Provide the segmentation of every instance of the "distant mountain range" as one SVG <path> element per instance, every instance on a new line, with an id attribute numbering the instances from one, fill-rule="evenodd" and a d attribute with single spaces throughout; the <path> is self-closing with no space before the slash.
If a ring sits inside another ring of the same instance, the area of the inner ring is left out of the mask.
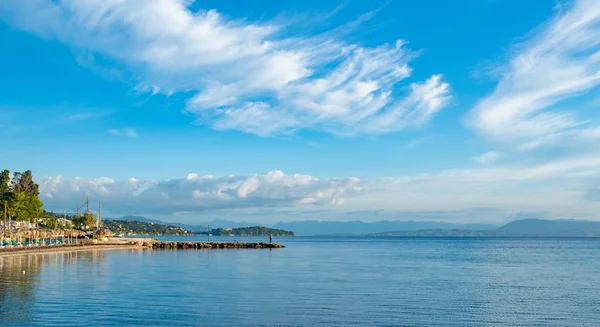
<path id="1" fill-rule="evenodd" d="M 416 236 L 499 237 L 505 236 L 514 237 L 600 237 L 600 222 L 567 219 L 561 220 L 526 219 L 513 221 L 500 227 L 492 224 L 458 224 L 434 221 L 381 221 L 373 222 L 351 221 L 309 221 L 279 222 L 273 225 L 248 222 L 237 222 L 222 220 L 216 220 L 195 224 L 185 224 L 161 221 L 140 216 L 125 216 L 118 218 L 107 218 L 111 220 L 135 220 L 145 222 L 178 226 L 199 233 L 208 231 L 208 224 L 211 229 L 222 228 L 236 228 L 260 226 L 285 230 L 294 232 L 298 236 L 358 236 L 362 235 L 379 236 Z"/>
<path id="2" fill-rule="evenodd" d="M 381 221 L 373 222 L 351 221 L 307 221 L 279 222 L 273 225 L 267 225 L 259 223 L 245 222 L 236 222 L 224 220 L 216 220 L 195 224 L 186 224 L 162 221 L 139 216 L 126 216 L 118 218 L 106 218 L 109 220 L 134 220 L 143 222 L 172 225 L 181 227 L 196 232 L 207 232 L 209 224 L 211 229 L 220 228 L 237 228 L 257 226 L 261 226 L 285 230 L 294 232 L 298 236 L 313 236 L 317 235 L 328 236 L 342 235 L 346 236 L 359 235 L 393 231 L 411 231 L 427 229 L 459 229 L 490 230 L 498 228 L 498 225 L 484 224 L 456 224 L 444 222 L 430 221 Z"/>
<path id="3" fill-rule="evenodd" d="M 369 234 L 371 236 L 421 236 L 425 237 L 430 236 L 463 237 L 600 237 L 600 222 L 596 222 L 583 220 L 575 220 L 571 219 L 557 220 L 525 219 L 511 222 L 493 230 L 446 229 L 437 229 L 435 230 L 427 229 L 412 231 L 396 231 L 376 233 Z"/>
<path id="4" fill-rule="evenodd" d="M 274 225 L 275 228 L 293 231 L 299 236 L 330 235 L 341 235 L 345 236 L 358 235 L 362 235 L 393 231 L 412 231 L 428 229 L 459 229 L 490 230 L 495 229 L 499 226 L 488 224 L 456 224 L 444 222 L 432 221 L 381 221 L 373 222 L 351 221 L 297 221 L 295 222 L 280 222 Z"/>
<path id="5" fill-rule="evenodd" d="M 554 237 L 600 237 L 600 222 L 570 219 L 556 220 L 526 219 L 511 222 L 501 227 L 497 230 L 498 232 L 507 233 L 513 236 L 531 236 Z"/>

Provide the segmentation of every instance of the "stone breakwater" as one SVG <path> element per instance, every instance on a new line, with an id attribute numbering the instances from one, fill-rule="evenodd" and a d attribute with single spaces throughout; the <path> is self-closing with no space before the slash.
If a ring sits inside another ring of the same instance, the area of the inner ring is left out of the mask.
<path id="1" fill-rule="evenodd" d="M 157 249 L 266 249 L 283 248 L 286 246 L 276 243 L 254 242 L 164 242 L 146 242 L 142 243 L 142 246 Z"/>
<path id="2" fill-rule="evenodd" d="M 16 245 L 4 246 L 0 247 L 0 257 L 7 255 L 24 254 L 40 254 L 56 252 L 62 252 L 86 250 L 121 249 L 172 249 L 176 250 L 181 249 L 196 249 L 200 250 L 221 249 L 270 249 L 285 248 L 285 246 L 277 243 L 253 242 L 165 242 L 154 239 L 109 239 L 104 241 L 94 240 L 79 240 L 77 244 L 36 245 Z"/>

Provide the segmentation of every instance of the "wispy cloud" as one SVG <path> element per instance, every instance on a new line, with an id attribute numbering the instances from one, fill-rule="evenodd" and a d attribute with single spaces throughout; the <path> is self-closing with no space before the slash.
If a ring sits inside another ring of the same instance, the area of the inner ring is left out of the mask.
<path id="1" fill-rule="evenodd" d="M 407 149 L 414 148 L 432 139 L 432 136 L 424 136 L 426 137 L 422 137 L 414 139 L 408 142 L 402 146 L 402 148 Z"/>
<path id="2" fill-rule="evenodd" d="M 109 129 L 107 132 L 112 135 L 129 137 L 130 138 L 136 138 L 139 136 L 136 130 L 132 128 L 125 128 L 121 129 Z"/>
<path id="3" fill-rule="evenodd" d="M 95 111 L 97 112 L 90 111 L 86 111 L 73 114 L 67 117 L 67 120 L 74 121 L 93 119 L 100 118 L 111 114 L 113 112 L 109 110 L 105 110 L 103 111 Z"/>
<path id="4" fill-rule="evenodd" d="M 439 74 L 421 81 L 404 82 L 413 73 L 409 63 L 416 55 L 407 49 L 404 41 L 372 47 L 346 43 L 339 36 L 341 32 L 333 31 L 310 36 L 290 35 L 292 29 L 281 22 L 253 23 L 225 18 L 214 10 L 191 12 L 184 0 L 110 2 L 88 1 L 55 1 L 33 0 L 25 2 L 9 2 L 0 8 L 0 16 L 9 23 L 41 36 L 56 39 L 93 54 L 98 53 L 124 66 L 139 83 L 137 89 L 170 94 L 177 92 L 196 93 L 187 102 L 186 109 L 198 116 L 198 121 L 219 130 L 233 129 L 264 136 L 291 133 L 299 129 L 310 129 L 345 135 L 386 133 L 426 123 L 447 105 L 451 89 Z"/>
<path id="5" fill-rule="evenodd" d="M 513 144 L 518 143 L 537 145 L 568 138 L 575 143 L 582 142 L 581 138 L 589 139 L 591 129 L 595 129 L 577 112 L 578 105 L 572 102 L 566 105 L 564 100 L 577 98 L 586 92 L 595 91 L 600 83 L 600 8 L 600 2 L 593 0 L 579 0 L 573 2 L 571 7 L 561 12 L 550 22 L 534 32 L 528 40 L 517 46 L 515 53 L 507 64 L 499 68 L 503 75 L 494 91 L 476 104 L 471 113 L 471 126 L 484 135 L 496 142 Z"/>
<path id="6" fill-rule="evenodd" d="M 489 151 L 484 153 L 473 158 L 475 161 L 481 164 L 488 164 L 493 162 L 497 160 L 501 157 L 500 153 L 496 151 Z"/>

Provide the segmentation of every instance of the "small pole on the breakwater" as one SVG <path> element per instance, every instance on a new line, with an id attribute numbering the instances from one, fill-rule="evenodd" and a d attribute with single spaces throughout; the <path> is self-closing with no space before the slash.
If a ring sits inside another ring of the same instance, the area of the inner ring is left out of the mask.
<path id="1" fill-rule="evenodd" d="M 210 224 L 208 224 L 207 229 L 208 229 L 207 232 L 208 242 L 210 242 Z"/>

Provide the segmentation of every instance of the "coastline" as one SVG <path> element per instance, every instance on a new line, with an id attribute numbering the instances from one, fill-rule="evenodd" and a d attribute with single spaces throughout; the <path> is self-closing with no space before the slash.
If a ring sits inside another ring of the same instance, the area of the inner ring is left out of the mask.
<path id="1" fill-rule="evenodd" d="M 136 244 L 82 244 L 80 245 L 71 245 L 51 246 L 29 247 L 16 247 L 0 249 L 0 257 L 15 256 L 19 255 L 42 254 L 64 253 L 97 250 L 108 250 L 131 249 L 142 249 L 142 247 Z"/>
<path id="2" fill-rule="evenodd" d="M 224 249 L 272 249 L 285 248 L 285 246 L 277 243 L 253 242 L 163 242 L 153 239 L 112 239 L 104 243 L 97 243 L 89 242 L 71 245 L 45 246 L 19 246 L 0 248 L 0 257 L 35 254 L 44 254 L 73 252 L 97 250 L 141 249 Z"/>

